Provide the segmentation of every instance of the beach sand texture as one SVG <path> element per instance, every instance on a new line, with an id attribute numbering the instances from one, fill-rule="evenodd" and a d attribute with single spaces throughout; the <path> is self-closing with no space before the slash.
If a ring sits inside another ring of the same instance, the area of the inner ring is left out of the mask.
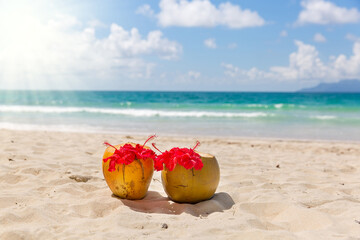
<path id="1" fill-rule="evenodd" d="M 155 172 L 147 197 L 137 201 L 124 200 L 114 197 L 103 178 L 101 166 L 102 157 L 105 147 L 102 143 L 106 140 L 113 144 L 128 142 L 144 143 L 147 136 L 131 136 L 104 134 L 18 131 L 0 130 L 0 190 L 0 239 L 191 239 L 360 239 L 360 144 L 306 141 L 241 139 L 216 138 L 202 137 L 199 151 L 211 153 L 217 157 L 221 170 L 221 180 L 216 194 L 211 200 L 195 204 L 178 204 L 168 200 L 161 184 L 160 173 Z M 154 140 L 160 149 L 169 149 L 174 146 L 192 147 L 196 139 L 189 137 L 160 137 Z"/>

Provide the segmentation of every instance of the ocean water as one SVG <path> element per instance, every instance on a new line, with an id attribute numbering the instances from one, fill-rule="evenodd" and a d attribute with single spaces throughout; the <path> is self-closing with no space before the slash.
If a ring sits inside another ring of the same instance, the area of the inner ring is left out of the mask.
<path id="1" fill-rule="evenodd" d="M 82 91 L 0 91 L 0 129 L 44 130 L 94 132 L 109 132 L 129 134 L 135 133 L 200 136 L 208 135 L 215 136 L 248 137 L 279 138 L 314 139 L 360 141 L 360 94 L 272 93 L 243 93 L 221 92 L 138 92 Z"/>

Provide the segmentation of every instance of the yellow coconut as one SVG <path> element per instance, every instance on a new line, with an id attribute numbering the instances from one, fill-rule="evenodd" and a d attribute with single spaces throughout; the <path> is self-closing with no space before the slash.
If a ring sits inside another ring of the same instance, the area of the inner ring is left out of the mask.
<path id="1" fill-rule="evenodd" d="M 218 163 L 215 157 L 209 154 L 197 152 L 201 157 L 203 164 L 203 168 L 200 170 L 190 169 L 186 169 L 182 166 L 178 165 L 170 172 L 165 166 L 162 172 L 162 183 L 165 191 L 170 199 L 176 202 L 187 203 L 195 203 L 206 200 L 210 199 L 214 194 L 216 190 L 219 183 L 220 177 L 220 171 Z"/>
<path id="2" fill-rule="evenodd" d="M 153 159 L 137 159 L 131 163 L 127 165 L 121 164 L 116 164 L 116 170 L 111 172 L 109 170 L 108 172 L 110 160 L 106 162 L 102 161 L 103 174 L 107 184 L 113 193 L 117 196 L 121 198 L 128 199 L 141 199 L 145 197 L 149 187 L 153 174 Z M 115 151 L 114 147 L 108 147 L 105 151 L 103 158 L 104 159 L 112 156 Z M 125 144 L 113 146 L 118 149 Z M 135 147 L 137 145 L 133 143 L 128 143 Z M 149 149 L 147 146 L 143 148 Z"/>

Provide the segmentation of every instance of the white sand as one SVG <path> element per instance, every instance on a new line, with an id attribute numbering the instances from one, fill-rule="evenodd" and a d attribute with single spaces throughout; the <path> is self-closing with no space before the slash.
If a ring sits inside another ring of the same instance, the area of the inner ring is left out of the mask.
<path id="1" fill-rule="evenodd" d="M 198 150 L 214 154 L 218 159 L 221 169 L 221 180 L 216 194 L 213 199 L 193 205 L 189 204 L 178 204 L 168 200 L 160 182 L 160 173 L 155 173 L 147 197 L 137 201 L 123 200 L 113 197 L 103 178 L 101 167 L 102 155 L 105 148 L 102 144 L 105 139 L 114 145 L 130 141 L 143 143 L 147 136 L 128 137 L 119 135 L 41 132 L 27 132 L 0 130 L 0 239 L 201 239 L 360 239 L 360 155 L 360 144 L 350 143 L 228 139 L 222 138 L 199 138 L 202 144 Z M 175 137 L 159 137 L 155 141 L 160 149 L 169 149 L 174 146 L 191 147 L 195 142 L 195 138 Z M 87 183 L 78 181 L 88 179 Z"/>

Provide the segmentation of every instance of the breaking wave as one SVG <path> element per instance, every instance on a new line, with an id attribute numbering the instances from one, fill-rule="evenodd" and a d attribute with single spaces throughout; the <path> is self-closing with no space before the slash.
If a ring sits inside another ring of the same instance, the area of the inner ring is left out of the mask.
<path id="1" fill-rule="evenodd" d="M 212 111 L 202 111 L 188 110 L 180 111 L 168 110 L 144 109 L 124 108 L 126 109 L 104 108 L 76 107 L 62 107 L 40 106 L 14 106 L 4 105 L 0 107 L 0 112 L 15 113 L 35 113 L 56 114 L 79 113 L 105 114 L 120 115 L 130 116 L 137 117 L 192 117 L 199 118 L 204 117 L 227 118 L 252 118 L 267 117 L 275 115 L 273 114 L 261 112 L 234 112 Z"/>

